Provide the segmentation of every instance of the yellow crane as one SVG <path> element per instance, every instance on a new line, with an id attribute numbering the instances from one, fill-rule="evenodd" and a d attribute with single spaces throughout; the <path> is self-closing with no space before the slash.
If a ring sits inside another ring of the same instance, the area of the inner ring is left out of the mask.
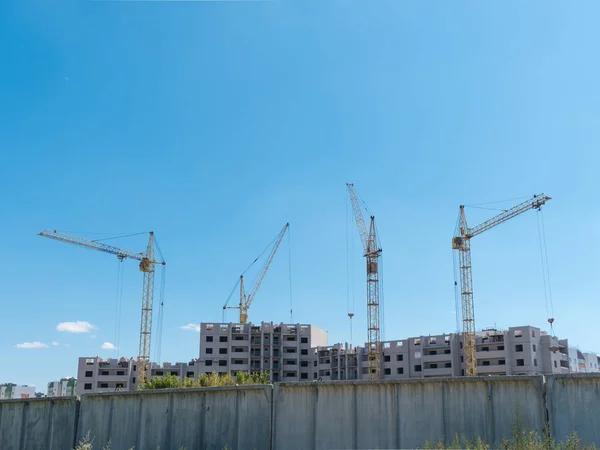
<path id="1" fill-rule="evenodd" d="M 246 294 L 244 282 L 244 274 L 240 275 L 239 283 L 240 285 L 240 294 L 239 305 L 235 306 L 227 306 L 227 301 L 223 308 L 224 309 L 239 309 L 239 323 L 245 324 L 247 321 L 249 309 L 254 298 L 257 293 L 268 270 L 282 241 L 285 234 L 289 227 L 289 223 L 286 223 L 275 239 L 275 243 L 257 280 L 249 294 Z M 253 264 L 258 260 L 259 256 L 254 260 Z"/>
<path id="2" fill-rule="evenodd" d="M 370 379 L 380 379 L 380 359 L 381 351 L 380 328 L 380 309 L 379 260 L 382 250 L 378 245 L 376 233 L 375 222 L 374 216 L 370 216 L 370 227 L 368 232 L 367 230 L 361 207 L 353 184 L 347 184 L 347 188 L 350 198 L 354 217 L 362 243 L 366 260 L 367 278 L 367 295 L 368 369 Z"/>
<path id="3" fill-rule="evenodd" d="M 552 198 L 541 193 L 511 208 L 472 228 L 468 227 L 464 210 L 464 205 L 460 205 L 459 235 L 452 238 L 452 248 L 459 251 L 460 281 L 460 286 L 462 309 L 463 333 L 463 346 L 465 369 L 465 376 L 477 376 L 477 367 L 475 333 L 475 320 L 472 281 L 472 275 L 470 242 L 472 238 L 500 224 L 529 210 L 538 209 Z"/>
<path id="4" fill-rule="evenodd" d="M 152 313 L 154 294 L 154 278 L 156 265 L 166 265 L 165 261 L 161 261 L 155 260 L 154 253 L 154 233 L 149 231 L 149 239 L 146 252 L 136 252 L 115 247 L 99 241 L 88 240 L 83 238 L 70 235 L 65 233 L 47 229 L 39 233 L 40 236 L 115 255 L 121 260 L 127 259 L 131 259 L 139 261 L 139 268 L 143 275 L 142 309 L 141 313 L 140 336 L 138 359 L 138 384 L 143 384 L 149 376 L 150 364 L 151 331 L 152 327 Z"/>

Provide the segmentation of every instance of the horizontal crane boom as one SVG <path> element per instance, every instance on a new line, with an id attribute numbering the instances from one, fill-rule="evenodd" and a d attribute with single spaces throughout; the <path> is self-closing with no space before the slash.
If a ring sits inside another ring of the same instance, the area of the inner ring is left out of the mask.
<path id="1" fill-rule="evenodd" d="M 121 259 L 127 258 L 142 261 L 147 259 L 147 255 L 142 252 L 136 252 L 123 249 L 97 241 L 88 240 L 83 238 L 52 230 L 47 229 L 39 233 L 39 236 L 73 244 L 86 248 L 97 250 L 115 255 Z M 165 265 L 165 261 L 157 261 L 154 260 L 146 262 L 150 264 L 158 264 Z"/>
<path id="2" fill-rule="evenodd" d="M 515 206 L 480 224 L 473 228 L 467 228 L 464 238 L 470 238 L 482 233 L 530 209 L 538 209 L 548 201 L 552 199 L 542 193 L 543 194 L 536 195 L 520 204 Z"/>

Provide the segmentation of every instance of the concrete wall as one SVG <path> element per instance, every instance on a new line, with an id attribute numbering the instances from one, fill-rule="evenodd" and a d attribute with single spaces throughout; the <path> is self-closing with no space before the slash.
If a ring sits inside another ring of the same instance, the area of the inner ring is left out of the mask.
<path id="1" fill-rule="evenodd" d="M 78 430 L 78 440 L 87 434 L 95 437 L 95 442 L 104 446 L 110 439 L 113 449 L 146 449 L 177 450 L 181 447 L 222 450 L 225 445 L 230 449 L 266 449 L 270 448 L 271 426 L 271 386 L 262 386 L 224 387 L 176 390 L 127 392 L 115 394 L 94 394 L 83 396 L 81 401 Z"/>
<path id="2" fill-rule="evenodd" d="M 331 382 L 300 385 L 283 383 L 274 386 L 274 449 L 414 448 L 422 445 L 429 439 L 445 438 L 450 443 L 455 434 L 480 437 L 489 442 L 498 443 L 504 437 L 509 438 L 516 411 L 519 406 L 524 425 L 541 433 L 545 423 L 545 410 L 543 398 L 543 381 L 541 377 L 503 377 L 474 380 L 456 379 L 391 381 L 374 383 L 361 381 L 339 383 Z"/>
<path id="3" fill-rule="evenodd" d="M 571 432 L 576 432 L 582 440 L 600 446 L 600 374 L 574 374 L 572 375 L 559 375 L 547 378 L 547 397 L 550 427 L 552 434 L 558 440 L 564 440 Z"/>
<path id="4" fill-rule="evenodd" d="M 50 399 L 4 400 L 0 402 L 0 449 L 5 450 L 60 450 L 69 449 L 73 447 L 78 410 L 79 405 L 75 398 L 66 398 L 57 397 Z"/>
<path id="5" fill-rule="evenodd" d="M 55 398 L 0 401 L 0 449 L 5 450 L 67 450 L 89 433 L 98 449 L 110 441 L 114 449 L 178 450 L 182 447 L 221 450 L 227 445 L 230 450 L 339 449 L 375 448 L 385 449 L 422 447 L 426 440 L 443 438 L 450 443 L 455 434 L 480 437 L 488 442 L 497 444 L 504 438 L 510 438 L 516 412 L 519 407 L 523 427 L 542 433 L 548 420 L 555 439 L 564 440 L 573 430 L 587 442 L 600 445 L 600 375 L 582 375 L 539 377 L 512 376 L 415 380 L 284 383 L 270 385 L 92 394 L 82 396 L 80 401 L 74 398 Z"/>

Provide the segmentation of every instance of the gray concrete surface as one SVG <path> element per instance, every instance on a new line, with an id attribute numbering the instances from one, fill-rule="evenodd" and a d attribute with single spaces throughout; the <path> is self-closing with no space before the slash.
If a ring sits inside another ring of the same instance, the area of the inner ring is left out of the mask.
<path id="1" fill-rule="evenodd" d="M 77 417 L 78 403 L 75 398 L 65 397 L 55 397 L 51 399 L 32 399 L 6 400 L 0 401 L 0 449 L 5 450 L 60 450 L 72 448 Z"/>
<path id="2" fill-rule="evenodd" d="M 548 377 L 546 387 L 550 428 L 552 435 L 558 440 L 566 439 L 570 433 L 576 432 L 581 439 L 600 447 L 600 374 L 574 374 Z"/>
<path id="3" fill-rule="evenodd" d="M 222 450 L 225 445 L 232 449 L 266 449 L 270 448 L 271 428 L 271 385 L 260 386 L 222 387 L 129 392 L 112 394 L 94 394 L 82 396 L 78 430 L 78 441 L 89 433 L 99 445 L 105 445 L 110 439 L 113 449 L 144 449 L 179 450 L 183 445 L 188 449 L 211 449 Z"/>
<path id="4" fill-rule="evenodd" d="M 541 433 L 545 423 L 545 410 L 543 396 L 543 381 L 541 377 L 511 377 L 501 376 L 467 380 L 462 378 L 431 380 L 416 380 L 373 382 L 335 382 L 294 384 L 285 382 L 274 386 L 274 449 L 302 449 L 417 448 L 430 439 L 443 439 L 449 443 L 456 435 L 477 436 L 489 442 L 498 443 L 504 438 L 509 438 L 518 407 L 521 414 L 523 425 Z"/>
<path id="5" fill-rule="evenodd" d="M 270 385 L 131 392 L 83 395 L 79 401 L 74 398 L 54 398 L 0 401 L 0 450 L 67 450 L 88 434 L 94 438 L 95 448 L 100 448 L 110 441 L 113 449 L 160 450 L 199 449 L 221 450 L 227 445 L 230 450 L 245 450 L 415 448 L 423 445 L 426 440 L 443 438 L 450 443 L 455 434 L 479 437 L 494 444 L 511 437 L 511 429 L 519 408 L 523 427 L 542 433 L 547 422 L 556 440 L 563 440 L 574 430 L 586 441 L 600 446 L 600 375 L 583 375 L 538 377 L 513 376 L 368 382 L 364 381 L 288 383 Z"/>

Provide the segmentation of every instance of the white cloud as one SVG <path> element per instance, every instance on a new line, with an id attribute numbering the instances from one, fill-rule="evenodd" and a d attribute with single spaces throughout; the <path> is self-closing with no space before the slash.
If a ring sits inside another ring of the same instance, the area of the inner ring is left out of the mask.
<path id="1" fill-rule="evenodd" d="M 188 324 L 180 327 L 182 329 L 192 331 L 200 332 L 200 326 L 199 324 L 189 323 Z"/>
<path id="2" fill-rule="evenodd" d="M 117 348 L 115 345 L 109 342 L 104 342 L 101 347 L 101 349 L 110 350 L 116 350 Z"/>
<path id="3" fill-rule="evenodd" d="M 92 330 L 98 328 L 88 322 L 84 321 L 77 321 L 75 322 L 62 322 L 57 325 L 57 330 L 60 331 L 75 333 L 88 333 Z"/>
<path id="4" fill-rule="evenodd" d="M 21 344 L 16 344 L 15 346 L 16 348 L 27 349 L 37 349 L 48 348 L 48 345 L 40 342 L 39 341 L 36 341 L 32 342 L 25 342 Z"/>
<path id="5" fill-rule="evenodd" d="M 55 341 L 53 341 L 52 344 L 54 346 L 58 346 L 60 345 L 59 342 Z"/>

